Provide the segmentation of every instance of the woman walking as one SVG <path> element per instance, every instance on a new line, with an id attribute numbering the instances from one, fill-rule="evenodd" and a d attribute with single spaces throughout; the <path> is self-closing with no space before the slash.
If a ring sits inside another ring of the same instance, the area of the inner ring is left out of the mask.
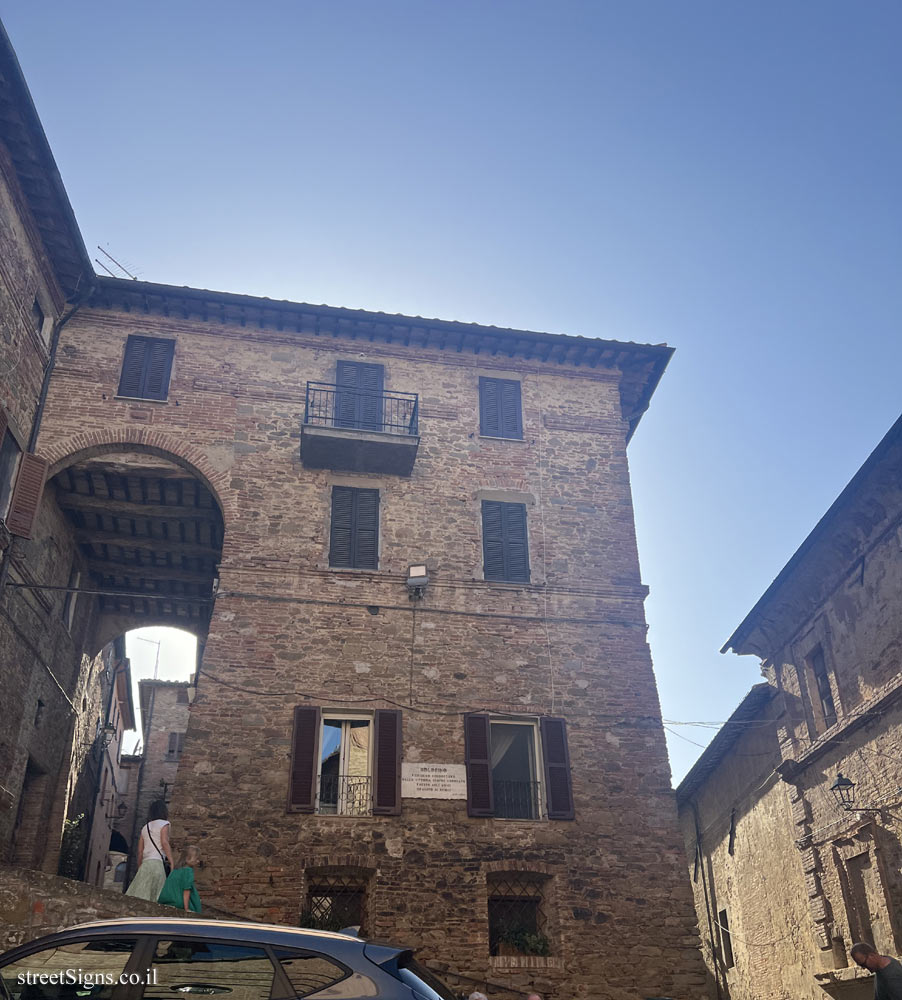
<path id="1" fill-rule="evenodd" d="M 200 851 L 195 845 L 189 845 L 183 852 L 179 862 L 179 866 L 170 873 L 159 896 L 158 903 L 173 906 L 186 911 L 201 912 L 201 901 L 194 880 L 194 869 L 200 862 Z"/>
<path id="2" fill-rule="evenodd" d="M 169 828 L 168 811 L 164 801 L 158 800 L 151 804 L 148 815 L 148 821 L 142 829 L 138 846 L 137 858 L 139 866 L 138 872 L 126 891 L 126 895 L 156 902 L 165 883 L 168 872 L 173 867 L 172 854 L 169 839 Z M 168 863 L 168 867 L 164 867 L 164 860 Z"/>

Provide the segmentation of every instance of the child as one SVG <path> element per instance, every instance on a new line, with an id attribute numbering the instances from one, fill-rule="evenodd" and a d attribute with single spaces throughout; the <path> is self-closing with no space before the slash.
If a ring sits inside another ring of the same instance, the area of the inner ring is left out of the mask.
<path id="1" fill-rule="evenodd" d="M 196 846 L 191 845 L 184 850 L 179 861 L 179 866 L 173 869 L 167 878 L 158 898 L 158 902 L 188 911 L 201 913 L 201 904 L 194 880 L 194 866 L 200 863 L 200 852 Z"/>

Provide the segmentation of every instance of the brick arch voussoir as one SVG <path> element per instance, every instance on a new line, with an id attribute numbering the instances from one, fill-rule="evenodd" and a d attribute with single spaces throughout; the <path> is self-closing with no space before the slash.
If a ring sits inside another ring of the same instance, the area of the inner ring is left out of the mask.
<path id="1" fill-rule="evenodd" d="M 86 432 L 62 439 L 40 449 L 40 455 L 49 462 L 48 480 L 69 466 L 88 458 L 125 450 L 142 451 L 171 460 L 202 481 L 211 491 L 219 504 L 227 530 L 235 514 L 235 500 L 229 486 L 229 473 L 214 468 L 202 450 L 159 431 L 143 427 L 136 427 L 123 430 Z"/>

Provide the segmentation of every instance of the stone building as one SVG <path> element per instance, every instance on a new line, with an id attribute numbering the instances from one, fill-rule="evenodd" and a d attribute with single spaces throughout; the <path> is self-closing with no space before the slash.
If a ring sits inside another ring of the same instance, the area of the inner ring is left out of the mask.
<path id="1" fill-rule="evenodd" d="M 47 485 L 30 499 L 37 540 L 53 534 L 63 554 L 49 563 L 36 553 L 24 593 L 7 588 L 3 601 L 33 600 L 61 577 L 76 591 L 84 623 L 71 668 L 135 626 L 164 623 L 190 630 L 205 644 L 172 804 L 173 840 L 202 845 L 204 899 L 238 915 L 291 923 L 360 925 L 365 933 L 409 941 L 425 958 L 458 974 L 563 998 L 701 997 L 704 981 L 646 633 L 626 449 L 670 357 L 670 348 L 329 307 L 91 276 L 45 362 L 46 404 L 31 448 Z M 20 795 L 27 754 L 17 748 L 12 795 Z"/>
<path id="2" fill-rule="evenodd" d="M 93 272 L 51 153 L 8 38 L 0 26 L 0 860 L 57 871 L 65 815 L 103 708 L 93 653 L 86 638 L 93 627 L 93 598 L 64 589 L 79 582 L 84 564 L 63 512 L 53 503 L 37 504 L 47 465 L 35 451 L 60 332 L 79 299 L 92 288 Z"/>
<path id="3" fill-rule="evenodd" d="M 848 950 L 861 939 L 892 955 L 902 951 L 902 843 L 902 670 L 902 419 L 898 420 L 725 645 L 724 649 L 760 657 L 765 682 L 755 686 L 676 790 L 712 988 L 718 996 L 742 1000 L 871 996 L 872 984 L 853 964 Z M 840 774 L 851 783 L 855 801 L 843 807 L 836 782 Z"/>
<path id="4" fill-rule="evenodd" d="M 161 799 L 170 804 L 188 727 L 190 702 L 193 690 L 193 677 L 187 682 L 142 679 L 139 684 L 142 725 L 142 751 L 135 759 L 135 764 L 129 783 L 130 792 L 127 802 L 127 812 L 123 822 L 123 831 L 128 830 L 128 842 L 130 849 L 129 863 L 126 870 L 128 878 L 136 869 L 135 853 L 141 828 L 146 821 L 151 803 Z M 185 844 L 181 843 L 173 845 L 180 850 Z"/>

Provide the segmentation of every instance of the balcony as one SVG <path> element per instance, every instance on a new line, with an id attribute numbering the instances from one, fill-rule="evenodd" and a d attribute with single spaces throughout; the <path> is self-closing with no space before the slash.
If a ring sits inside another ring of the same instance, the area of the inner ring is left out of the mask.
<path id="1" fill-rule="evenodd" d="M 372 780 L 370 776 L 320 774 L 317 813 L 323 815 L 369 816 L 372 812 Z"/>
<path id="2" fill-rule="evenodd" d="M 493 779 L 494 814 L 495 818 L 516 819 L 538 819 L 541 815 L 539 804 L 539 782 L 505 780 Z"/>
<path id="3" fill-rule="evenodd" d="M 301 458 L 305 467 L 410 476 L 415 460 L 419 443 L 418 424 L 418 396 L 414 394 L 382 391 L 378 392 L 318 382 L 307 382 L 304 420 L 301 432 Z"/>

